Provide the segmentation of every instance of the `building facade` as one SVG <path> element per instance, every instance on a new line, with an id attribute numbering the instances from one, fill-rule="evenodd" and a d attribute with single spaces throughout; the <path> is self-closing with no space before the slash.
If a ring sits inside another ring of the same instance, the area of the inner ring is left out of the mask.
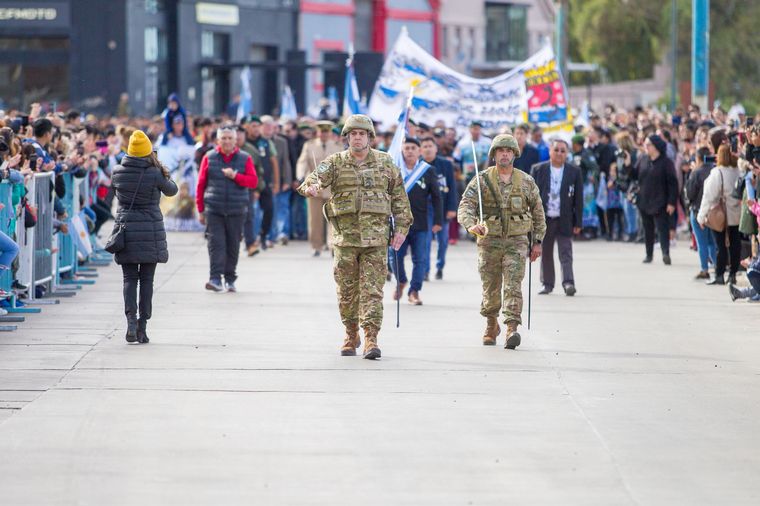
<path id="1" fill-rule="evenodd" d="M 390 49 L 405 25 L 417 43 L 436 56 L 440 53 L 439 26 L 440 0 L 301 0 L 300 5 L 299 48 L 304 51 L 308 62 L 317 65 L 325 62 L 338 63 L 345 60 L 351 43 L 357 54 L 357 76 L 360 92 L 364 94 L 371 93 L 376 78 L 382 65 L 382 58 Z M 320 68 L 308 71 L 306 93 L 306 102 L 313 105 L 325 94 L 328 86 L 336 86 L 340 99 L 342 95 L 342 72 L 323 72 Z"/>
<path id="2" fill-rule="evenodd" d="M 35 101 L 44 102 L 47 109 L 77 108 L 100 113 L 113 113 L 122 94 L 127 93 L 132 114 L 153 114 L 163 109 L 167 95 L 176 90 L 187 109 L 197 113 L 215 114 L 229 109 L 240 89 L 240 71 L 247 64 L 251 65 L 252 101 L 257 110 L 270 110 L 277 102 L 281 86 L 287 77 L 285 67 L 279 66 L 297 46 L 298 4 L 296 0 L 217 0 L 210 2 L 191 0 L 81 0 L 56 1 L 0 0 L 0 99 L 4 108 L 26 108 Z"/>
<path id="3" fill-rule="evenodd" d="M 167 94 L 177 92 L 188 110 L 208 115 L 233 110 L 241 87 L 240 72 L 249 65 L 253 110 L 261 114 L 276 109 L 283 84 L 289 84 L 294 91 L 300 112 L 317 102 L 329 86 L 335 86 L 342 99 L 343 65 L 351 44 L 356 52 L 356 69 L 361 93 L 370 94 L 384 58 L 404 26 L 419 45 L 454 68 L 478 75 L 501 72 L 505 62 L 524 59 L 552 35 L 553 11 L 551 0 L 479 1 L 475 0 L 9 0 L 0 0 L 0 108 L 26 108 L 34 101 L 44 101 L 50 109 L 77 108 L 98 113 L 115 112 L 120 95 L 127 93 L 132 114 L 153 114 L 164 108 Z"/>
<path id="4" fill-rule="evenodd" d="M 505 72 L 527 58 L 548 43 L 552 43 L 555 29 L 555 4 L 550 0 L 442 0 L 440 9 L 441 45 L 440 59 L 449 66 L 463 73 L 480 77 L 486 77 Z"/>

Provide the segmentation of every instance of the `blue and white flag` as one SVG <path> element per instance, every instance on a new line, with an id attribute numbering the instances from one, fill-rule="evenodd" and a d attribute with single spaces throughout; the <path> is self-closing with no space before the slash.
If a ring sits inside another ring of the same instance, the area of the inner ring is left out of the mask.
<path id="1" fill-rule="evenodd" d="M 250 67 L 246 67 L 240 72 L 241 86 L 240 101 L 238 106 L 237 115 L 237 121 L 239 121 L 250 113 L 252 109 L 252 96 L 250 84 L 251 76 Z"/>
<path id="2" fill-rule="evenodd" d="M 431 166 L 421 158 L 417 162 L 414 168 L 410 171 L 407 169 L 405 164 L 402 165 L 401 170 L 404 183 L 405 191 L 409 193 L 418 180 L 422 177 Z"/>
<path id="3" fill-rule="evenodd" d="M 285 119 L 292 119 L 294 120 L 298 118 L 297 108 L 294 96 L 291 89 L 288 85 L 284 85 L 283 92 L 281 97 L 280 114 L 280 118 Z"/>
<path id="4" fill-rule="evenodd" d="M 343 112 L 343 116 L 346 117 L 355 114 L 364 114 L 361 105 L 361 97 L 359 91 L 351 58 L 348 58 L 346 66 L 346 74 L 344 91 Z"/>
<path id="5" fill-rule="evenodd" d="M 413 97 L 413 88 L 409 94 L 407 104 L 402 111 L 394 136 L 388 150 L 388 153 L 400 170 L 403 179 L 406 192 L 409 193 L 415 184 L 425 173 L 431 166 L 420 158 L 411 172 L 407 167 L 403 158 L 402 149 L 407 133 L 407 128 L 411 102 Z"/>
<path id="6" fill-rule="evenodd" d="M 330 118 L 337 118 L 339 114 L 338 109 L 338 94 L 336 89 L 333 85 L 328 88 L 327 99 L 328 97 L 328 108 L 327 113 Z"/>
<path id="7" fill-rule="evenodd" d="M 77 249 L 77 251 L 87 258 L 93 251 L 92 244 L 90 240 L 90 236 L 86 224 L 86 220 L 84 210 L 79 213 L 71 217 L 71 225 L 69 228 L 69 234 L 72 238 Z"/>

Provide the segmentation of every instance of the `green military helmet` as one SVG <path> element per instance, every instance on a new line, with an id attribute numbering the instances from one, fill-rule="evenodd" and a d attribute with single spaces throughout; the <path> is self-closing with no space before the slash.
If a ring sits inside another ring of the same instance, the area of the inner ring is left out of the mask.
<path id="1" fill-rule="evenodd" d="M 355 114 L 348 117 L 342 129 L 341 136 L 346 136 L 353 130 L 357 129 L 366 130 L 370 138 L 375 138 L 375 132 L 372 120 L 368 116 L 360 114 Z"/>
<path id="2" fill-rule="evenodd" d="M 518 143 L 512 135 L 508 134 L 502 134 L 495 137 L 492 142 L 489 152 L 488 156 L 489 160 L 493 158 L 495 150 L 499 148 L 507 148 L 512 150 L 515 154 L 515 158 L 520 157 L 521 151 Z"/>

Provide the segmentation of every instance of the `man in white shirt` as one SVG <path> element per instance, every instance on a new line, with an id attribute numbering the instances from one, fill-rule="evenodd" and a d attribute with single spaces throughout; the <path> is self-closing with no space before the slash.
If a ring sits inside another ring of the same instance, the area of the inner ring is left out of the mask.
<path id="1" fill-rule="evenodd" d="M 582 225 L 582 213 L 583 203 L 581 170 L 567 161 L 569 150 L 568 143 L 561 139 L 553 139 L 550 144 L 550 160 L 533 166 L 531 173 L 540 191 L 546 217 L 547 230 L 542 245 L 541 281 L 544 286 L 538 294 L 548 294 L 552 292 L 555 284 L 555 273 L 553 252 L 555 240 L 557 242 L 562 273 L 562 284 L 566 295 L 573 296 L 576 292 L 572 263 L 573 259 L 572 246 L 572 236 L 580 232 Z"/>

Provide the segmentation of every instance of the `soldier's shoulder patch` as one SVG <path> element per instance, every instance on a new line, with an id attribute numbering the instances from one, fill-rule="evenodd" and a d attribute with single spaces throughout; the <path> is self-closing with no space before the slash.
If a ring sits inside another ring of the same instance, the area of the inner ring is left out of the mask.
<path id="1" fill-rule="evenodd" d="M 317 174 L 320 175 L 324 174 L 330 170 L 330 166 L 328 162 L 329 159 L 324 161 L 319 164 L 316 170 Z"/>
<path id="2" fill-rule="evenodd" d="M 477 191 L 472 185 L 468 186 L 464 193 L 464 196 L 469 198 L 476 197 L 477 197 Z"/>

